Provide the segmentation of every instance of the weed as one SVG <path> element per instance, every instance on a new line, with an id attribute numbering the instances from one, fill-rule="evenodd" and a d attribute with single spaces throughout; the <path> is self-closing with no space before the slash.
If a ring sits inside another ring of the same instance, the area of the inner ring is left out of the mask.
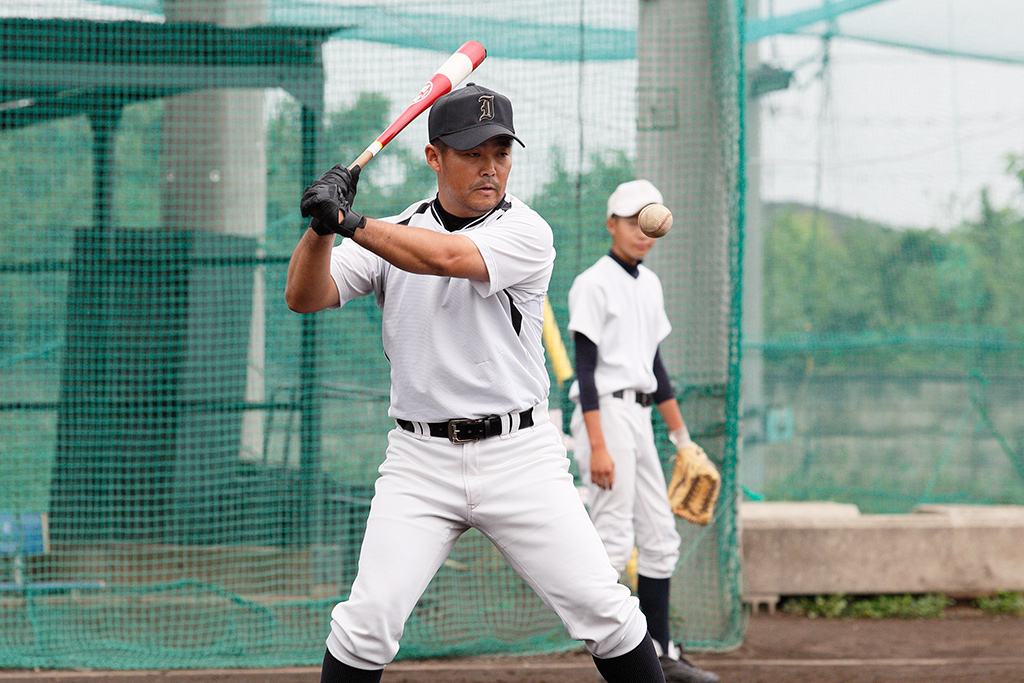
<path id="1" fill-rule="evenodd" d="M 954 601 L 946 596 L 933 594 L 915 595 L 884 595 L 860 597 L 852 597 L 844 595 L 833 595 L 804 597 L 787 599 L 780 608 L 786 613 L 815 618 L 839 618 L 843 617 L 880 619 L 885 618 L 934 618 L 943 616 L 946 608 L 953 605 Z"/>
<path id="2" fill-rule="evenodd" d="M 1024 617 L 1024 593 L 1020 592 L 999 592 L 992 596 L 978 598 L 975 602 L 978 608 L 989 613 Z"/>

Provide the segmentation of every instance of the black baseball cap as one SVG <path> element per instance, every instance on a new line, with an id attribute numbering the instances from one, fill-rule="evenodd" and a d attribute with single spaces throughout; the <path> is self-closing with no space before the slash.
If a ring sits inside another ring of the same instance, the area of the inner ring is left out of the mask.
<path id="1" fill-rule="evenodd" d="M 524 144 L 514 133 L 512 104 L 508 98 L 490 89 L 468 82 L 465 87 L 455 90 L 441 97 L 432 105 L 428 119 L 428 133 L 430 142 L 439 138 L 445 145 L 460 151 L 470 150 L 497 136 L 509 136 L 525 148 Z"/>

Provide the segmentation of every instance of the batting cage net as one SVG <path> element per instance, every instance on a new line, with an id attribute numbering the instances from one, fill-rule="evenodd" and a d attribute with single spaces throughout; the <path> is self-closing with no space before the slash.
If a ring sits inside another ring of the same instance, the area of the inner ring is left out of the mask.
<path id="1" fill-rule="evenodd" d="M 375 479 L 389 432 L 389 366 L 381 348 L 380 313 L 371 296 L 336 310 L 302 317 L 283 302 L 287 262 L 307 223 L 298 212 L 303 188 L 335 163 L 349 164 L 404 110 L 439 66 L 468 39 L 482 42 L 489 56 L 469 79 L 508 95 L 525 149 L 516 148 L 509 190 L 541 213 L 554 228 L 558 258 L 549 298 L 554 322 L 551 408 L 568 417 L 567 291 L 574 277 L 610 248 L 604 204 L 616 184 L 642 174 L 662 186 L 677 222 L 660 255 L 677 328 L 703 328 L 665 352 L 694 434 L 723 470 L 726 482 L 714 524 L 699 528 L 679 523 L 685 537 L 673 617 L 675 636 L 695 649 L 736 647 L 743 633 L 735 513 L 740 132 L 739 6 L 731 2 L 697 3 L 686 9 L 615 0 L 489 3 L 295 0 L 19 0 L 4 3 L 0 24 L 3 93 L 0 99 L 0 242 L 0 426 L 2 553 L 0 596 L 0 667 L 167 668 L 319 664 L 333 606 L 349 592 Z M 405 629 L 399 658 L 559 651 L 577 647 L 560 622 L 478 532 L 465 534 L 423 595 Z M 427 116 L 420 116 L 386 147 L 361 175 L 357 208 L 367 216 L 387 217 L 436 192 L 436 179 L 424 159 Z M 674 452 L 660 432 L 667 470 Z"/>
<path id="2" fill-rule="evenodd" d="M 673 582 L 672 634 L 690 650 L 734 649 L 744 636 L 737 501 L 842 499 L 870 511 L 906 512 L 921 502 L 1024 503 L 1022 408 L 1024 237 L 1021 149 L 1003 148 L 1003 166 L 979 171 L 995 189 L 951 210 L 935 188 L 913 220 L 881 210 L 907 204 L 909 185 L 970 191 L 970 151 L 986 130 L 1019 126 L 1020 119 L 991 120 L 964 105 L 951 129 L 929 130 L 941 103 L 977 101 L 976 94 L 915 85 L 926 101 L 908 123 L 887 91 L 849 89 L 875 108 L 851 118 L 829 116 L 847 68 L 866 63 L 842 50 L 855 40 L 877 41 L 868 63 L 903 64 L 922 52 L 955 64 L 989 59 L 1002 65 L 1001 98 L 1021 94 L 1017 32 L 1001 44 L 994 28 L 979 47 L 944 48 L 937 14 L 912 23 L 847 23 L 880 2 L 773 1 L 766 10 L 738 0 L 522 0 L 500 4 L 445 0 L 7 0 L 0 9 L 0 547 L 0 668 L 176 668 L 316 665 L 321 661 L 331 607 L 348 593 L 390 421 L 388 363 L 381 350 L 379 309 L 370 298 L 306 317 L 287 310 L 283 293 L 288 259 L 306 225 L 297 208 L 304 187 L 335 163 L 349 164 L 401 113 L 436 69 L 467 39 L 482 42 L 489 56 L 468 79 L 509 95 L 525 150 L 516 147 L 509 188 L 552 224 L 558 254 L 550 290 L 551 409 L 567 425 L 573 344 L 567 330 L 567 293 L 574 277 L 609 249 L 604 203 L 618 182 L 644 176 L 660 187 L 676 222 L 645 262 L 661 275 L 674 331 L 661 348 L 690 431 L 719 467 L 725 480 L 714 520 L 707 528 L 678 522 L 684 545 Z M 480 533 L 464 535 L 423 595 L 405 629 L 398 658 L 563 651 L 579 645 Z M 427 118 L 421 115 L 384 149 L 362 174 L 356 209 L 369 216 L 390 216 L 434 192 L 436 179 L 423 160 Z M 880 165 L 827 154 L 866 149 L 843 136 L 866 119 L 886 152 Z M 794 189 L 783 181 L 801 143 L 813 147 Z M 961 165 L 945 171 L 921 150 L 952 148 Z M 887 156 L 932 161 L 924 170 L 885 165 Z M 673 452 L 659 418 L 654 419 L 667 473 Z M 879 178 L 897 200 L 864 189 Z M 858 195 L 872 200 L 873 212 L 848 203 Z"/>
<path id="3" fill-rule="evenodd" d="M 1024 18 L 1010 2 L 863 0 L 841 3 L 812 0 L 772 0 L 745 27 L 749 101 L 746 134 L 748 156 L 744 265 L 742 490 L 750 500 L 829 500 L 855 504 L 865 513 L 905 513 L 932 504 L 1024 505 L 1024 300 L 1019 295 L 1024 269 L 1024 145 L 1019 134 L 1024 108 L 1024 53 L 1016 37 L 1024 28 Z"/>

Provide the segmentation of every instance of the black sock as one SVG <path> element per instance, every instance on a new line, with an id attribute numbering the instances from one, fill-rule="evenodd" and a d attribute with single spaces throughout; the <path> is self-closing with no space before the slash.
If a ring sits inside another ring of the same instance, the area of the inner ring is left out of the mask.
<path id="1" fill-rule="evenodd" d="M 669 622 L 669 601 L 670 579 L 653 579 L 638 574 L 637 593 L 641 610 L 647 619 L 648 630 L 652 637 L 659 645 L 663 654 L 668 654 L 671 637 Z"/>
<path id="2" fill-rule="evenodd" d="M 595 664 L 603 678 L 609 683 L 665 683 L 664 674 L 651 638 L 648 633 L 638 646 L 631 651 L 618 657 L 603 659 L 594 657 Z"/>
<path id="3" fill-rule="evenodd" d="M 372 670 L 364 670 L 349 666 L 337 660 L 328 650 L 325 654 L 321 674 L 320 683 L 379 683 L 384 669 Z"/>

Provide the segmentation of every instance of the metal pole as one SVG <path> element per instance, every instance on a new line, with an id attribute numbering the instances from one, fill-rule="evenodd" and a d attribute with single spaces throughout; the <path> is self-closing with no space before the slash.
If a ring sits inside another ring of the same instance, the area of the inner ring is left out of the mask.
<path id="1" fill-rule="evenodd" d="M 301 321 L 300 360 L 300 403 L 301 407 L 300 454 L 300 467 L 303 491 L 308 493 L 305 504 L 301 506 L 302 514 L 297 542 L 304 545 L 312 543 L 322 537 L 323 511 L 323 483 L 320 475 L 322 458 L 321 429 L 322 400 L 317 385 L 318 359 L 318 315 L 306 315 Z M 301 171 L 304 184 L 316 179 L 317 152 L 321 135 L 322 120 L 319 111 L 304 105 L 302 109 L 302 152 Z"/>

